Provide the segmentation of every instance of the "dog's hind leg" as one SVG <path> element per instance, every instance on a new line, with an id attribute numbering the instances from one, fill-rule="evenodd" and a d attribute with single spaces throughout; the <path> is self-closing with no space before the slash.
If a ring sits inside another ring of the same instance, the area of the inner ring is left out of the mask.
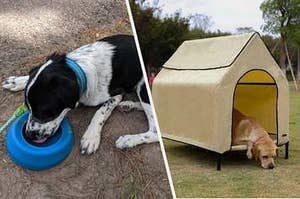
<path id="1" fill-rule="evenodd" d="M 252 157 L 252 152 L 253 144 L 251 141 L 247 143 L 247 153 L 246 154 L 249 160 L 250 159 L 251 160 L 253 156 Z"/>
<path id="2" fill-rule="evenodd" d="M 157 132 L 154 124 L 153 115 L 151 110 L 151 106 L 148 104 L 143 104 L 143 105 L 145 112 L 146 115 L 148 119 L 149 129 L 148 131 L 143 133 L 131 135 L 126 135 L 119 137 L 116 143 L 117 148 L 123 149 L 127 148 L 131 148 L 138 145 L 146 143 L 159 142 Z"/>
<path id="3" fill-rule="evenodd" d="M 122 99 L 122 95 L 118 95 L 111 98 L 100 107 L 95 114 L 92 119 L 86 131 L 81 139 L 81 153 L 84 154 L 90 154 L 95 152 L 98 148 L 100 143 L 101 133 L 102 128 L 105 122 L 111 114 L 115 107 L 117 107 L 119 103 L 120 103 Z"/>
<path id="4" fill-rule="evenodd" d="M 159 141 L 156 129 L 152 110 L 150 105 L 148 96 L 145 84 L 142 80 L 138 85 L 137 89 L 137 93 L 141 102 L 141 106 L 142 106 L 148 120 L 148 123 L 149 127 L 148 131 L 143 133 L 131 135 L 126 135 L 119 137 L 117 141 L 116 142 L 116 146 L 121 149 L 127 148 L 131 148 L 138 145 L 146 143 L 158 142 Z"/>
<path id="5" fill-rule="evenodd" d="M 2 82 L 2 86 L 4 89 L 8 89 L 8 90 L 16 92 L 17 91 L 24 90 L 29 78 L 29 76 L 20 76 L 18 77 L 12 76 L 8 78 Z"/>

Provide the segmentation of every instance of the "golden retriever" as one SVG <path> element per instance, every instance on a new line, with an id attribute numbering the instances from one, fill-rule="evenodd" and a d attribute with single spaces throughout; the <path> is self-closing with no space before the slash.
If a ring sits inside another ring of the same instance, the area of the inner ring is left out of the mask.
<path id="1" fill-rule="evenodd" d="M 238 110 L 234 109 L 233 120 L 233 145 L 237 145 L 246 144 L 247 146 L 247 156 L 250 160 L 254 157 L 255 160 L 259 160 L 262 167 L 266 169 L 272 169 L 275 167 L 274 158 L 277 153 L 277 147 L 267 132 L 257 120 L 253 118 L 244 115 Z"/>

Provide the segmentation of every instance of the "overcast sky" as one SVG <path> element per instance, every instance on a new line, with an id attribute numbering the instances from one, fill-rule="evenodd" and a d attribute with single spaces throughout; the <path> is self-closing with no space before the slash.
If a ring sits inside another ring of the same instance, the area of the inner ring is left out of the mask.
<path id="1" fill-rule="evenodd" d="M 263 0 L 159 0 L 159 8 L 161 7 L 163 14 L 171 14 L 176 11 L 181 10 L 182 16 L 187 16 L 192 14 L 199 13 L 204 14 L 210 16 L 213 23 L 213 25 L 209 30 L 215 30 L 219 29 L 222 31 L 228 31 L 234 33 L 237 27 L 253 27 L 257 31 L 261 32 L 261 26 L 263 23 L 262 17 L 262 13 L 259 8 L 259 7 Z M 151 0 L 155 2 L 158 0 Z"/>

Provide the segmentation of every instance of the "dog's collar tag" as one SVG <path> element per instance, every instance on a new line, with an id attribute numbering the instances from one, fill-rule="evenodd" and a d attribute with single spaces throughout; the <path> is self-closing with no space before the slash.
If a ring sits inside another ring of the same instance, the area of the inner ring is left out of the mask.
<path id="1" fill-rule="evenodd" d="M 85 72 L 82 69 L 76 62 L 76 61 L 70 58 L 66 57 L 65 60 L 67 65 L 75 74 L 76 75 L 80 90 L 80 97 L 86 91 L 87 87 L 87 80 Z"/>

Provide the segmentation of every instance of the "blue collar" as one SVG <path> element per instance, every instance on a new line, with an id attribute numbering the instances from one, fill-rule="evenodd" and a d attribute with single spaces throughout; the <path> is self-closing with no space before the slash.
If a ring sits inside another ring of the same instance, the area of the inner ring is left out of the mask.
<path id="1" fill-rule="evenodd" d="M 70 58 L 66 57 L 65 60 L 67 65 L 75 74 L 76 75 L 80 90 L 80 97 L 86 91 L 87 87 L 87 80 L 85 72 L 82 69 L 76 62 L 76 61 Z"/>

